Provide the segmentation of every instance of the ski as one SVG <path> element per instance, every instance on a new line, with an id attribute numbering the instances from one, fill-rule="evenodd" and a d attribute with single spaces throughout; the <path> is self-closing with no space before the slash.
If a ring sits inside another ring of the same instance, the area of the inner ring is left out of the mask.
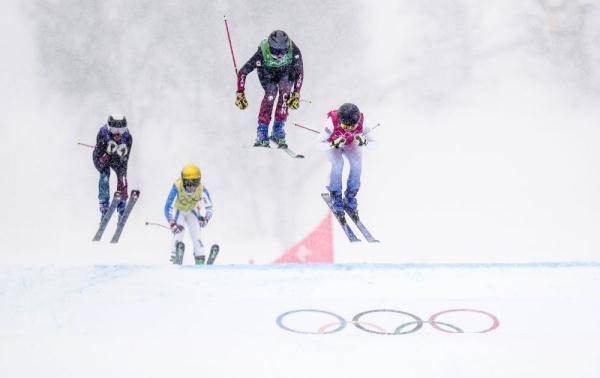
<path id="1" fill-rule="evenodd" d="M 295 153 L 295 152 L 288 147 L 279 147 L 279 145 L 275 140 L 271 139 L 269 140 L 274 143 L 277 147 L 277 149 L 282 150 L 292 158 L 297 158 L 302 159 L 305 157 L 304 155 Z"/>
<path id="2" fill-rule="evenodd" d="M 185 244 L 182 242 L 176 242 L 175 247 L 175 254 L 171 256 L 171 261 L 173 264 L 180 265 L 182 264 L 185 250 Z"/>
<path id="3" fill-rule="evenodd" d="M 117 207 L 120 200 L 120 192 L 115 192 L 111 203 L 107 211 L 102 218 L 98 229 L 92 241 L 99 241 L 101 238 L 105 230 L 112 215 Z"/>
<path id="4" fill-rule="evenodd" d="M 212 265 L 214 262 L 219 252 L 219 246 L 216 244 L 215 244 L 211 246 L 211 247 L 207 261 L 207 265 Z"/>
<path id="5" fill-rule="evenodd" d="M 301 159 L 305 158 L 305 156 L 301 154 L 297 154 L 293 151 L 287 147 L 285 148 L 281 148 L 283 151 L 287 153 L 290 157 L 295 158 Z"/>
<path id="6" fill-rule="evenodd" d="M 360 240 L 354 233 L 348 224 L 345 219 L 345 217 L 341 217 L 335 216 L 346 235 L 351 242 L 359 242 Z M 323 199 L 328 206 L 331 212 L 332 210 L 333 213 L 333 207 L 331 201 L 331 199 L 329 193 L 322 193 L 321 195 Z"/>
<path id="7" fill-rule="evenodd" d="M 129 216 L 140 194 L 140 190 L 132 190 L 128 201 L 122 215 L 119 218 L 118 224 L 114 234 L 111 240 L 111 243 L 117 243 L 119 240 L 121 234 Z"/>
<path id="8" fill-rule="evenodd" d="M 361 221 L 359 217 L 353 217 L 346 209 L 346 212 L 348 215 L 353 221 L 357 227 L 363 235 L 367 240 L 368 242 L 373 243 L 379 243 L 379 240 L 375 239 Z"/>

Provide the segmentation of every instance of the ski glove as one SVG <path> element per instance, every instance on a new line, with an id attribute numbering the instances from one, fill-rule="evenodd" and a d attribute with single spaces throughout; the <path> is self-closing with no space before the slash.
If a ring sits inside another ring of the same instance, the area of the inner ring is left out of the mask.
<path id="1" fill-rule="evenodd" d="M 237 92 L 236 102 L 235 103 L 238 108 L 242 110 L 246 109 L 248 106 L 248 102 L 245 96 L 245 93 L 243 92 Z"/>
<path id="2" fill-rule="evenodd" d="M 173 233 L 173 234 L 177 234 L 183 231 L 184 229 L 183 225 L 180 225 L 175 222 L 175 221 L 172 220 L 168 223 L 170 224 L 170 228 Z"/>
<path id="3" fill-rule="evenodd" d="M 210 220 L 212 216 L 212 213 L 208 212 L 207 212 L 205 216 L 200 216 L 198 217 L 199 223 L 202 228 L 206 226 Z"/>
<path id="4" fill-rule="evenodd" d="M 362 134 L 359 134 L 354 137 L 354 142 L 359 146 L 365 146 L 368 142 L 367 138 Z"/>
<path id="5" fill-rule="evenodd" d="M 331 142 L 331 146 L 335 148 L 340 148 L 344 146 L 346 142 L 346 138 L 342 135 L 341 135 L 335 139 Z"/>
<path id="6" fill-rule="evenodd" d="M 298 92 L 293 92 L 289 98 L 288 97 L 287 103 L 288 107 L 295 110 L 299 108 L 300 98 L 300 93 Z"/>

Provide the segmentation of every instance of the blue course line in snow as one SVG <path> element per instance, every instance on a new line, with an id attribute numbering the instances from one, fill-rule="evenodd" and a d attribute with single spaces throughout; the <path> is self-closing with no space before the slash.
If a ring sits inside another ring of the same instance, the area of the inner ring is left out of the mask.
<path id="1" fill-rule="evenodd" d="M 193 265 L 187 265 L 172 267 L 178 269 L 202 269 L 225 270 L 334 270 L 403 270 L 426 269 L 527 269 L 578 268 L 600 268 L 600 262 L 594 261 L 573 261 L 571 262 L 536 262 L 514 263 L 404 263 L 400 264 L 396 263 L 389 264 L 377 263 L 359 263 L 337 264 L 314 263 L 306 264 L 268 264 L 260 265 L 246 264 L 216 265 L 197 267 Z M 148 267 L 158 267 L 156 264 Z"/>

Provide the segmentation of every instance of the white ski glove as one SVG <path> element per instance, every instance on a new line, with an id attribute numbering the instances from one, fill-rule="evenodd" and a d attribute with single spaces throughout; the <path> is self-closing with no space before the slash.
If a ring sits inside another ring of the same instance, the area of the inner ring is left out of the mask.
<path id="1" fill-rule="evenodd" d="M 206 216 L 199 216 L 198 219 L 200 227 L 204 228 L 209 222 L 212 216 L 212 212 L 208 212 L 204 215 Z"/>
<path id="2" fill-rule="evenodd" d="M 365 146 L 368 142 L 367 138 L 362 134 L 359 134 L 354 137 L 354 143 L 358 145 L 359 146 Z"/>
<path id="3" fill-rule="evenodd" d="M 335 148 L 340 148 L 344 146 L 346 142 L 346 138 L 342 135 L 341 135 L 335 139 L 331 142 L 331 146 Z"/>
<path id="4" fill-rule="evenodd" d="M 174 220 L 172 220 L 169 222 L 171 231 L 175 234 L 182 232 L 184 230 L 184 226 L 182 225 L 177 224 Z"/>

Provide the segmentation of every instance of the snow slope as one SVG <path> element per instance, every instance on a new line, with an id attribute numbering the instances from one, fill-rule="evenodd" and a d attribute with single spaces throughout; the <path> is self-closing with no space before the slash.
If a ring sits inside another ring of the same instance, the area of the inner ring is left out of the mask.
<path id="1" fill-rule="evenodd" d="M 0 370 L 5 377 L 109 377 L 194 377 L 200 375 L 215 377 L 331 377 L 394 376 L 429 377 L 597 377 L 600 370 L 598 281 L 600 264 L 504 266 L 367 265 L 257 266 L 215 266 L 206 268 L 161 266 L 25 266 L 0 268 Z M 417 331 L 410 315 L 390 312 L 370 312 L 359 319 L 366 332 L 348 323 L 342 330 L 335 315 L 348 322 L 360 312 L 383 309 L 407 312 L 427 322 L 434 313 L 456 309 L 472 309 L 491 314 L 461 311 L 446 312 L 435 319 L 442 332 L 425 323 Z M 406 323 L 399 335 L 380 335 L 372 332 L 390 332 Z M 465 332 L 451 333 L 456 327 Z"/>

